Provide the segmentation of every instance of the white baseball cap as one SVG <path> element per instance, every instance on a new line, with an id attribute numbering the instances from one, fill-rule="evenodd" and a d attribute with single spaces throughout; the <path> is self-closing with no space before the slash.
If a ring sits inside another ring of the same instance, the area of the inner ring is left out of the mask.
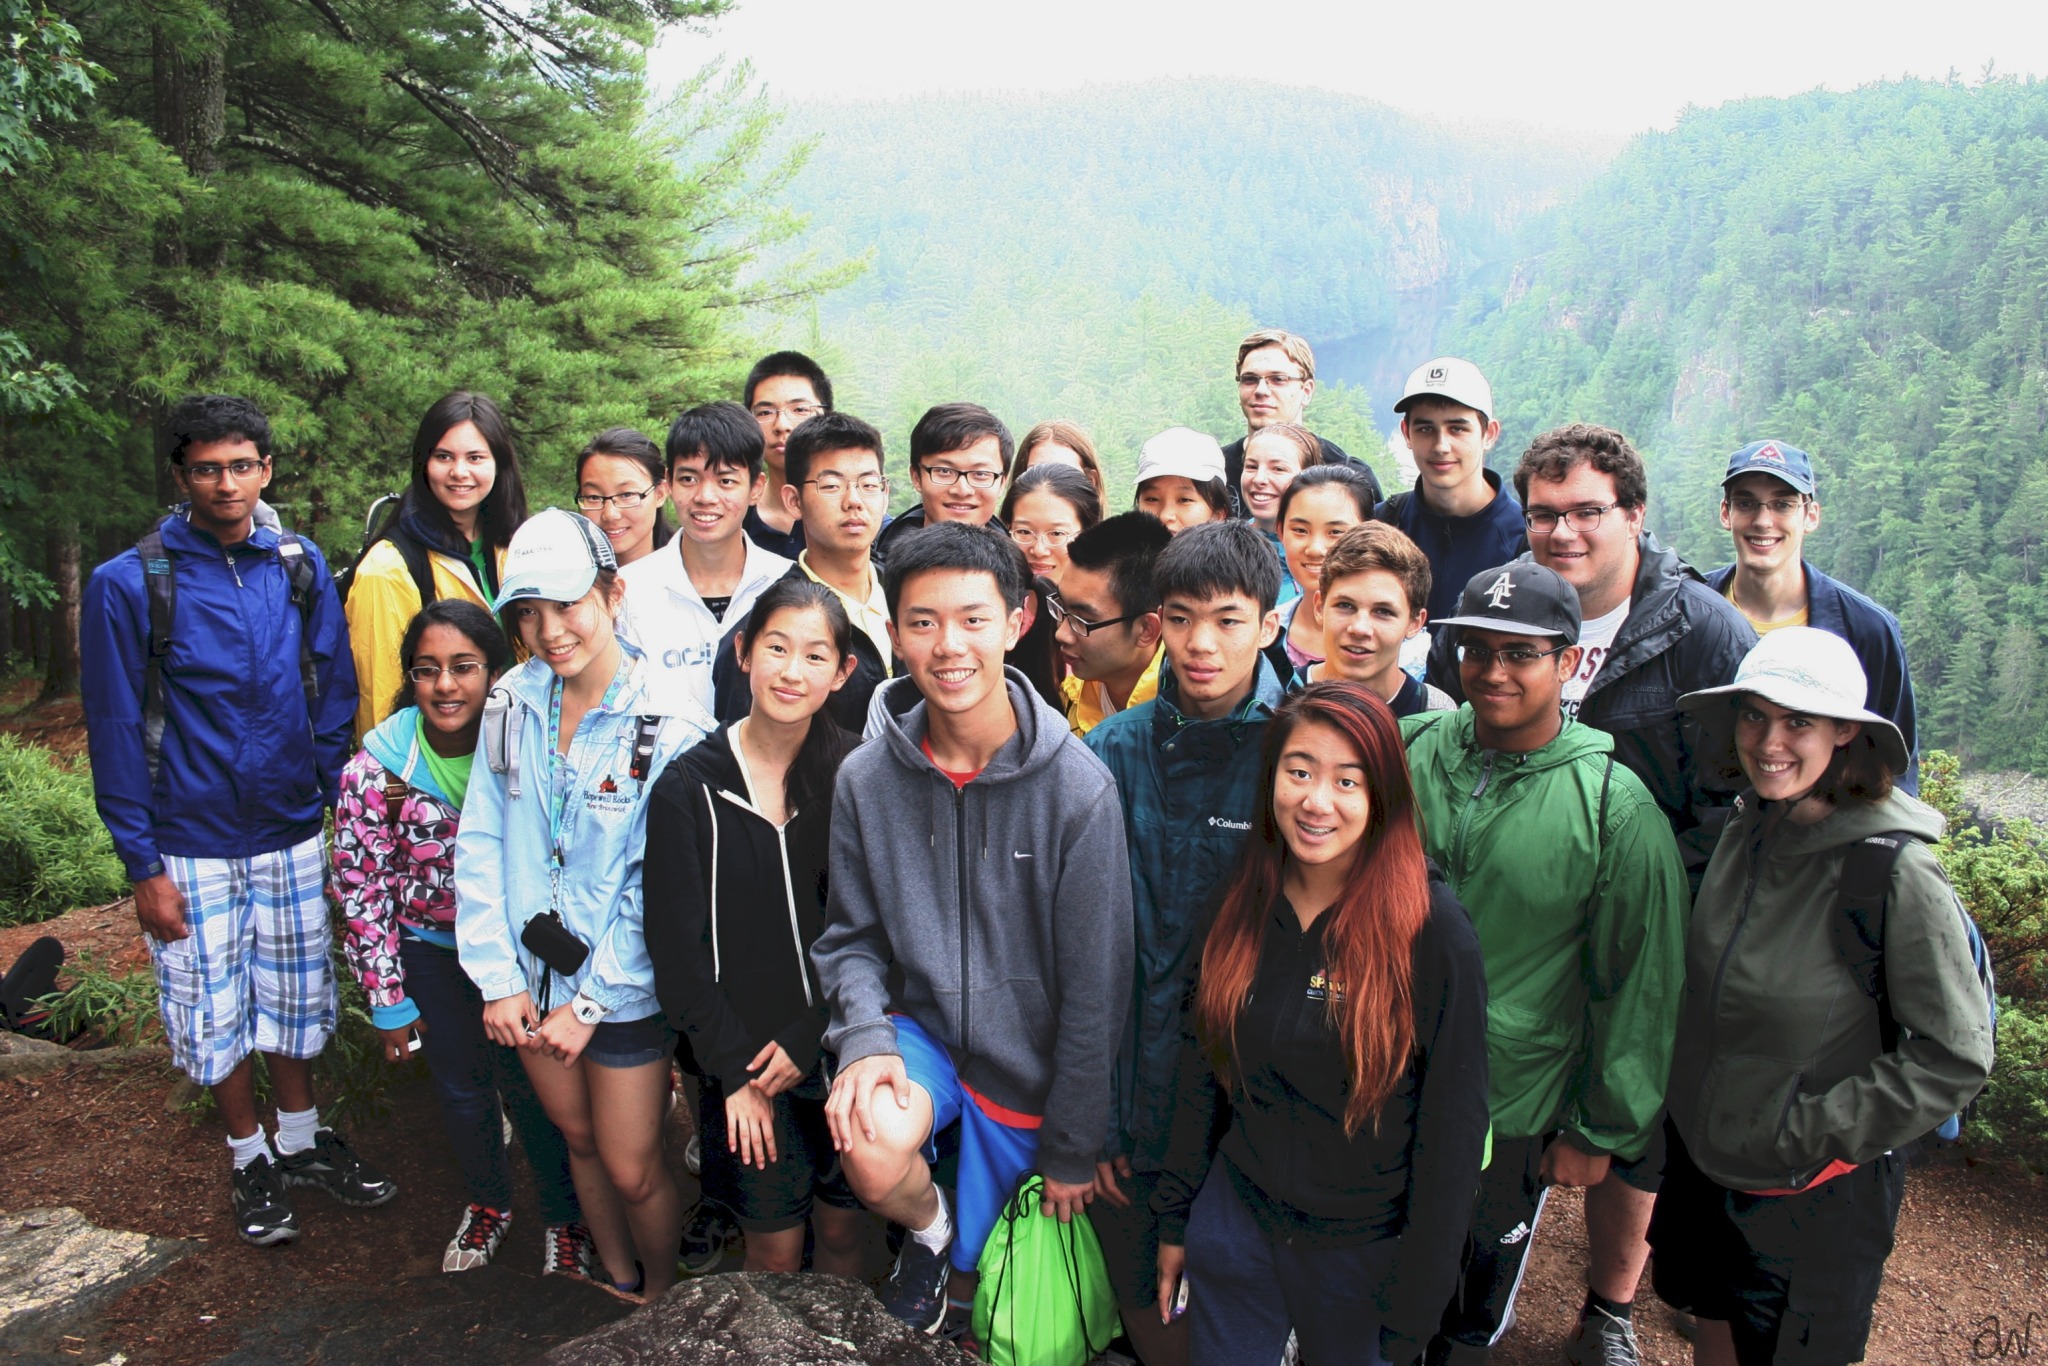
<path id="1" fill-rule="evenodd" d="M 606 537 L 586 517 L 557 508 L 549 508 L 529 518 L 516 530 L 507 549 L 500 590 L 493 605 L 497 611 L 520 599 L 537 599 L 565 603 L 580 601 L 593 585 L 600 569 L 617 570 L 617 559 Z"/>
<path id="2" fill-rule="evenodd" d="M 1226 466 L 1221 446 L 1212 436 L 1178 425 L 1149 439 L 1142 447 L 1136 477 L 1138 486 L 1155 477 L 1180 476 L 1197 483 L 1226 479 Z"/>
<path id="3" fill-rule="evenodd" d="M 1825 630 L 1808 626 L 1781 628 L 1768 633 L 1742 658 L 1732 684 L 1686 693 L 1677 703 L 1682 711 L 1711 714 L 1745 694 L 1757 695 L 1790 712 L 1862 723 L 1892 773 L 1905 774 L 1910 762 L 1904 738 L 1894 721 L 1867 709 L 1868 676 L 1850 643 Z"/>
<path id="4" fill-rule="evenodd" d="M 1405 413 L 1414 400 L 1423 397 L 1437 397 L 1476 410 L 1489 419 L 1496 416 L 1489 382 L 1476 365 L 1462 357 L 1442 356 L 1427 361 L 1408 376 L 1401 397 L 1394 405 L 1395 413 Z"/>

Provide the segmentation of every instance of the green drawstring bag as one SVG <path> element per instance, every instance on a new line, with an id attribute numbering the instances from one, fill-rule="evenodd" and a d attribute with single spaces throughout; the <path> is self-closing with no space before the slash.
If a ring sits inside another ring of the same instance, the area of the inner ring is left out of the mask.
<path id="1" fill-rule="evenodd" d="M 1044 1179 L 1037 1173 L 1025 1173 L 981 1252 L 977 1267 L 979 1279 L 972 1315 L 973 1332 L 986 1366 L 1081 1366 L 1107 1347 L 1119 1330 L 1119 1318 L 1098 1239 L 1085 1215 L 1065 1224 L 1040 1214 Z"/>

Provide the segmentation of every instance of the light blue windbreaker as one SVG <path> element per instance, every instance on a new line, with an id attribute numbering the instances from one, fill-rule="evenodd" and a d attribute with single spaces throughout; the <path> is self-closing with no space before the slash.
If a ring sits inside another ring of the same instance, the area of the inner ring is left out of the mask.
<path id="1" fill-rule="evenodd" d="M 631 1021 L 660 1013 L 644 937 L 641 877 L 648 793 L 668 762 L 716 728 L 712 717 L 681 687 L 646 664 L 642 651 L 621 639 L 623 684 L 612 704 L 590 710 L 573 735 L 569 755 L 554 758 L 569 774 L 562 816 L 564 868 L 560 912 L 567 929 L 591 949 L 579 973 L 554 977 L 548 991 L 550 1008 L 564 1004 L 579 991 L 607 1010 L 608 1021 Z M 512 698 L 507 737 L 513 773 L 495 773 L 482 763 L 473 771 L 456 844 L 457 941 L 461 964 L 488 1002 L 531 990 L 537 1007 L 545 968 L 519 941 L 526 922 L 550 909 L 550 768 L 546 733 L 552 670 L 534 658 L 505 675 L 498 685 Z M 645 781 L 631 778 L 632 751 L 642 714 L 664 717 Z M 519 796 L 509 795 L 516 775 Z"/>

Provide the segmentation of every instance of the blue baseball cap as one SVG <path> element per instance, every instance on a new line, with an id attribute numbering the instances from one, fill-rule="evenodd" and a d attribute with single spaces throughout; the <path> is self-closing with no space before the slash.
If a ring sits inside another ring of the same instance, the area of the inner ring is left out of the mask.
<path id="1" fill-rule="evenodd" d="M 1747 473 L 1760 472 L 1774 476 L 1804 495 L 1813 496 L 1815 485 L 1810 457 L 1802 450 L 1778 441 L 1765 440 L 1750 443 L 1730 456 L 1723 483 Z"/>

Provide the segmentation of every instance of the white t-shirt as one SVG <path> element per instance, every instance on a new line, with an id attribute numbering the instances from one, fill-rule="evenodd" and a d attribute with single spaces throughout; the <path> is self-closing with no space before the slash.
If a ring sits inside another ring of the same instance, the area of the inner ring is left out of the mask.
<path id="1" fill-rule="evenodd" d="M 1562 687 L 1562 706 L 1566 715 L 1575 718 L 1582 702 L 1610 650 L 1620 627 L 1627 617 L 1632 603 L 1631 598 L 1600 617 L 1582 623 L 1578 644 L 1582 650 L 1582 658 L 1576 672 Z"/>

